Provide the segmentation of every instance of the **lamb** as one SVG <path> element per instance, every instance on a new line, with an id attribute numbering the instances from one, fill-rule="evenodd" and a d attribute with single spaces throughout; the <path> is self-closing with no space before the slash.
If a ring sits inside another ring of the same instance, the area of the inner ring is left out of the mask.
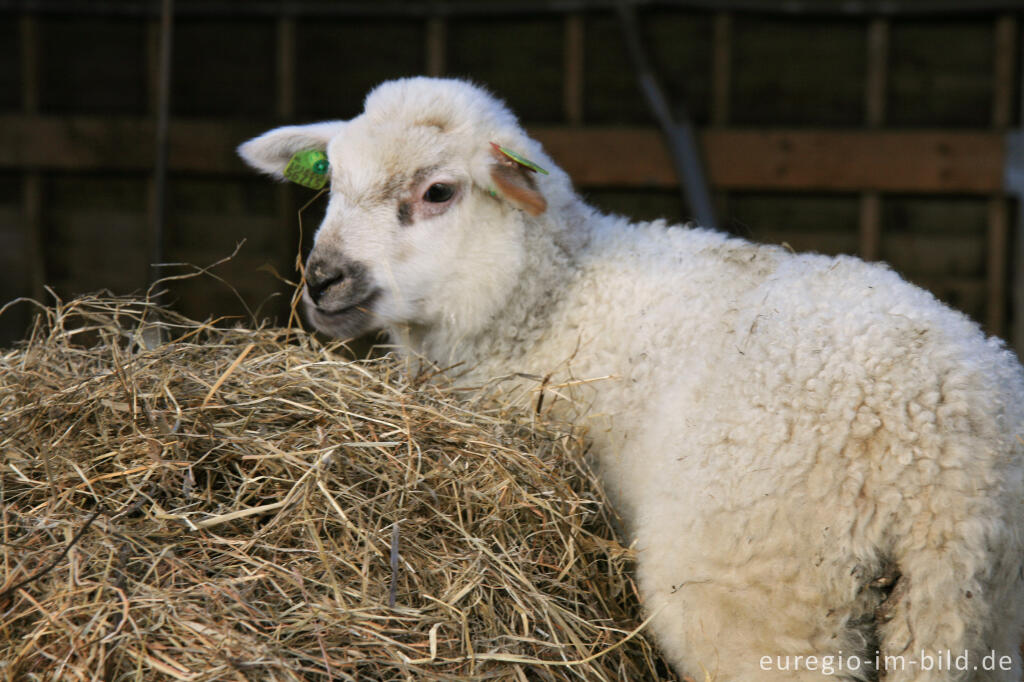
<path id="1" fill-rule="evenodd" d="M 383 83 L 368 94 L 364 113 L 351 120 L 277 128 L 240 146 L 239 153 L 254 168 L 280 178 L 295 153 L 319 149 L 329 160 L 330 202 L 306 265 L 305 307 L 314 327 L 339 338 L 383 329 L 403 352 L 427 357 L 468 387 L 496 380 L 524 406 L 544 396 L 543 409 L 585 427 L 603 479 L 636 547 L 638 581 L 656 640 L 681 675 L 719 680 L 811 680 L 826 675 L 847 680 L 1020 680 L 1024 623 L 1024 440 L 1024 370 L 1003 343 L 882 265 L 757 245 L 708 230 L 658 222 L 635 224 L 586 205 L 560 170 L 502 102 L 473 84 L 457 80 L 410 78 Z"/>

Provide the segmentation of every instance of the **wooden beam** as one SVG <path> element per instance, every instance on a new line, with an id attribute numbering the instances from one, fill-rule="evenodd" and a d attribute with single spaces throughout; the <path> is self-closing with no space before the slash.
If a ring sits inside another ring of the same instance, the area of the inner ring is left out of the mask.
<path id="1" fill-rule="evenodd" d="M 431 76 L 441 76 L 445 74 L 447 66 L 447 20 L 442 17 L 432 17 L 427 20 L 426 27 L 425 53 L 426 73 Z"/>
<path id="2" fill-rule="evenodd" d="M 1017 53 L 1017 19 L 1013 14 L 999 16 L 995 23 L 993 90 L 992 115 L 993 126 L 999 128 L 1007 128 L 1012 125 L 1016 76 L 1015 72 Z"/>
<path id="3" fill-rule="evenodd" d="M 134 170 L 150 172 L 153 168 L 155 121 L 140 118 L 110 117 L 67 117 L 0 115 L 0 168 L 37 167 L 43 169 L 68 170 Z M 240 171 L 242 167 L 235 157 L 234 147 L 241 142 L 274 126 L 273 122 L 249 123 L 226 123 L 191 120 L 178 120 L 170 123 L 170 166 L 171 170 L 218 173 Z"/>
<path id="4" fill-rule="evenodd" d="M 1005 140 L 1002 134 L 986 131 L 919 131 L 915 132 L 709 129 L 700 135 L 712 185 L 720 189 L 808 191 L 879 191 L 898 192 L 987 193 L 1001 191 Z M 635 187 L 673 187 L 677 181 L 660 135 L 653 130 L 588 128 L 581 130 L 537 129 L 532 132 L 580 186 L 617 185 Z"/>
<path id="5" fill-rule="evenodd" d="M 275 106 L 275 112 L 281 119 L 288 119 L 294 116 L 295 84 L 296 54 L 296 26 L 294 17 L 281 17 L 277 19 L 276 54 L 276 88 L 277 100 Z"/>
<path id="6" fill-rule="evenodd" d="M 733 15 L 727 12 L 716 12 L 713 19 L 713 30 L 710 81 L 711 81 L 710 122 L 712 127 L 723 128 L 729 124 L 730 116 L 732 77 L 733 32 Z M 719 218 L 719 227 L 725 227 L 731 223 L 730 198 L 728 190 L 714 186 L 712 178 L 712 195 L 715 211 Z"/>
<path id="7" fill-rule="evenodd" d="M 40 301 L 45 299 L 45 285 L 47 267 L 43 233 L 42 210 L 43 203 L 42 194 L 43 181 L 37 165 L 25 164 L 20 169 L 27 170 L 22 177 L 22 207 L 28 279 L 25 283 L 29 295 Z M 40 103 L 39 50 L 38 24 L 34 16 L 26 14 L 21 17 L 19 30 L 21 46 L 20 54 L 22 81 L 22 112 L 27 117 L 34 117 L 38 112 Z"/>
<path id="8" fill-rule="evenodd" d="M 1003 337 L 1007 331 L 1008 274 L 1011 220 L 1008 199 L 1000 192 L 990 197 L 988 209 L 986 288 L 986 332 Z M 1017 21 L 1013 14 L 1005 14 L 996 19 L 994 28 L 992 124 L 995 129 L 1005 131 L 1012 125 L 1016 77 L 1017 39 Z M 1022 341 L 1017 339 L 1018 350 Z"/>
<path id="9" fill-rule="evenodd" d="M 875 18 L 868 24 L 867 35 L 865 90 L 865 123 L 871 129 L 878 129 L 884 121 L 887 87 L 889 24 L 888 20 L 883 18 Z M 859 255 L 866 260 L 875 260 L 879 259 L 882 228 L 882 198 L 878 191 L 870 191 L 862 194 L 860 199 L 859 222 Z"/>
<path id="10" fill-rule="evenodd" d="M 985 326 L 988 333 L 1000 336 L 1006 334 L 1007 300 L 1007 271 L 1010 227 L 1010 216 L 1007 199 L 994 197 L 989 200 L 988 211 L 986 286 L 986 311 Z"/>
<path id="11" fill-rule="evenodd" d="M 786 190 L 914 192 L 982 193 L 1000 190 L 1003 180 L 1004 136 L 993 132 L 915 131 L 911 132 L 871 131 L 833 131 L 823 132 L 796 130 L 792 131 L 733 131 L 709 132 L 704 136 L 713 181 L 721 186 Z"/>
<path id="12" fill-rule="evenodd" d="M 288 122 L 295 117 L 295 102 L 297 63 L 296 48 L 296 18 L 289 16 L 282 16 L 277 19 L 276 61 L 276 88 L 278 96 L 274 112 L 282 122 Z M 293 207 L 296 188 L 290 183 L 282 183 L 275 187 L 276 224 L 269 230 L 261 233 L 270 235 L 270 241 L 273 245 L 274 263 L 279 272 L 289 277 L 294 263 L 295 233 L 297 229 L 296 219 Z M 270 305 L 278 315 L 283 315 L 288 304 L 284 296 Z M 256 230 L 251 234 L 261 234 Z"/>
<path id="13" fill-rule="evenodd" d="M 884 122 L 887 96 L 887 87 L 889 44 L 889 21 L 884 18 L 875 18 L 869 23 L 867 31 L 867 42 L 865 92 L 865 122 L 870 127 L 879 127 Z"/>
<path id="14" fill-rule="evenodd" d="M 161 42 L 161 18 L 157 16 L 146 20 L 145 63 L 146 112 L 154 123 L 159 114 L 160 104 Z M 159 219 L 157 214 L 160 209 L 155 173 L 150 172 L 146 182 L 146 207 L 147 225 L 152 229 Z M 157 278 L 157 273 L 153 270 L 149 273 L 153 279 Z"/>
<path id="15" fill-rule="evenodd" d="M 880 193 L 876 191 L 862 193 L 860 198 L 859 211 L 858 255 L 865 260 L 872 261 L 880 258 L 882 226 L 882 201 Z"/>
<path id="16" fill-rule="evenodd" d="M 46 298 L 45 286 L 47 275 L 46 257 L 42 235 L 42 178 L 38 172 L 30 172 L 25 175 L 22 186 L 22 208 L 26 232 L 28 271 L 29 277 L 28 292 L 35 300 L 42 301 Z"/>
<path id="17" fill-rule="evenodd" d="M 20 18 L 20 41 L 21 87 L 22 112 L 33 113 L 38 111 L 40 99 L 39 74 L 38 26 L 36 17 L 27 13 Z"/>
<path id="18" fill-rule="evenodd" d="M 159 17 L 146 20 L 145 62 L 146 66 L 145 75 L 146 112 L 155 117 L 159 107 L 160 40 L 160 24 Z"/>
<path id="19" fill-rule="evenodd" d="M 1002 192 L 1005 138 L 1001 132 L 945 130 L 922 131 L 709 129 L 702 132 L 701 139 L 712 185 L 721 189 L 807 191 L 868 191 L 982 194 Z M 152 168 L 154 123 L 145 119 L 106 117 L 45 117 L 0 114 L 0 167 L 82 170 L 148 170 Z M 580 186 L 676 187 L 676 178 L 661 133 L 653 128 L 545 127 L 530 130 Z M 234 154 L 237 144 L 272 127 L 274 122 L 224 122 L 183 119 L 170 122 L 170 168 L 180 172 L 241 173 L 244 167 Z"/>
<path id="20" fill-rule="evenodd" d="M 585 46 L 584 21 L 583 15 L 579 13 L 567 14 L 565 19 L 564 36 L 564 81 L 563 104 L 567 124 L 574 126 L 581 126 L 583 121 Z"/>

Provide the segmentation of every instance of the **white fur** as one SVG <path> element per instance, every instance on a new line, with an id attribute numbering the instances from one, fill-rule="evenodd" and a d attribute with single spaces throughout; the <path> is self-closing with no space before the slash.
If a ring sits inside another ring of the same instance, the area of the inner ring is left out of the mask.
<path id="1" fill-rule="evenodd" d="M 416 78 L 385 83 L 368 95 L 365 113 L 349 122 L 276 130 L 243 146 L 242 153 L 258 169 L 278 174 L 291 153 L 314 142 L 327 150 L 332 167 L 332 195 L 312 256 L 349 258 L 368 268 L 370 284 L 381 292 L 361 327 L 385 328 L 395 342 L 452 370 L 466 386 L 497 378 L 524 403 L 545 392 L 544 410 L 586 426 L 607 486 L 635 540 L 642 595 L 660 645 L 679 672 L 703 680 L 705 669 L 717 680 L 821 679 L 824 656 L 847 658 L 835 679 L 869 679 L 874 656 L 903 656 L 904 669 L 889 670 L 884 680 L 1020 680 L 1024 623 L 1024 466 L 1019 435 L 1024 418 L 1024 373 L 1013 354 L 969 320 L 884 267 L 850 258 L 796 255 L 708 231 L 604 216 L 582 202 L 563 173 L 494 97 L 465 82 Z M 552 172 L 534 178 L 548 210 L 535 218 L 492 193 L 490 141 L 513 148 Z M 395 206 L 403 197 L 426 209 L 411 184 L 388 196 L 379 188 L 422 167 L 463 191 L 441 214 L 400 225 Z M 924 670 L 928 656 L 967 655 L 974 671 Z M 312 321 L 327 332 L 345 330 L 345 314 L 320 310 L 307 298 Z M 1009 672 L 980 670 L 990 650 L 1013 661 Z M 778 671 L 777 656 L 802 656 L 801 671 Z M 882 583 L 897 570 L 901 576 L 887 602 Z M 345 304 L 345 290 L 338 284 L 334 309 Z M 850 671 L 849 656 L 862 661 L 859 671 Z"/>

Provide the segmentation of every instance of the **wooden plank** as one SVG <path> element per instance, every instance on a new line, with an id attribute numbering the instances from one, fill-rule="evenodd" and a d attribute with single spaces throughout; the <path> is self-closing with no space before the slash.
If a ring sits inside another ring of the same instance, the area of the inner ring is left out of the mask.
<path id="1" fill-rule="evenodd" d="M 1013 103 L 1015 88 L 1015 69 L 1017 54 L 1016 42 L 1017 32 L 1017 20 L 1013 14 L 999 16 L 995 23 L 994 60 L 992 116 L 992 126 L 999 128 L 1008 128 L 1013 122 Z"/>
<path id="2" fill-rule="evenodd" d="M 876 129 L 882 125 L 885 113 L 889 24 L 885 18 L 876 18 L 869 23 L 867 34 L 867 42 L 865 92 L 865 122 L 869 128 Z M 859 255 L 866 260 L 876 260 L 879 254 L 882 226 L 881 195 L 876 191 L 864 193 L 861 198 L 859 222 Z"/>
<path id="3" fill-rule="evenodd" d="M 868 27 L 867 38 L 867 51 L 865 89 L 865 121 L 869 127 L 878 127 L 884 122 L 886 101 L 889 42 L 889 23 L 887 19 L 877 18 L 871 21 Z"/>
<path id="4" fill-rule="evenodd" d="M 28 277 L 29 295 L 38 300 L 45 300 L 45 285 L 47 274 L 47 267 L 42 235 L 42 178 L 38 172 L 32 172 L 25 175 L 22 188 L 23 196 L 22 203 L 24 219 L 25 239 L 28 249 Z"/>
<path id="5" fill-rule="evenodd" d="M 732 77 L 733 30 L 733 14 L 726 12 L 719 12 L 714 15 L 713 24 L 710 83 L 711 91 L 709 114 L 710 125 L 719 128 L 727 127 L 730 117 Z M 727 225 L 732 218 L 729 191 L 712 186 L 712 196 L 715 213 L 719 217 L 720 225 Z"/>
<path id="6" fill-rule="evenodd" d="M 38 27 L 36 17 L 26 13 L 20 18 L 21 60 L 22 84 L 22 110 L 27 113 L 33 113 L 38 111 L 40 98 L 39 86 Z"/>
<path id="7" fill-rule="evenodd" d="M 1005 142 L 1001 134 L 987 131 L 969 132 L 939 131 L 814 131 L 800 130 L 750 131 L 706 131 L 703 138 L 713 184 L 724 187 L 787 190 L 849 191 L 981 193 L 999 191 L 1002 186 Z"/>
<path id="8" fill-rule="evenodd" d="M 447 21 L 441 17 L 432 17 L 427 20 L 426 29 L 425 57 L 427 74 L 435 77 L 444 75 L 446 71 L 447 53 Z"/>
<path id="9" fill-rule="evenodd" d="M 278 95 L 275 112 L 282 121 L 287 121 L 295 116 L 296 71 L 297 67 L 296 46 L 296 26 L 295 19 L 291 17 L 279 17 L 277 25 L 277 87 Z M 272 257 L 271 263 L 276 270 L 287 276 L 291 274 L 291 265 L 294 260 L 293 250 L 294 246 L 295 218 L 293 209 L 295 188 L 291 183 L 281 183 L 274 188 L 276 222 L 267 232 L 266 243 L 270 244 Z M 283 297 L 277 304 L 282 307 L 288 303 Z M 262 234 L 255 231 L 250 234 Z"/>
<path id="10" fill-rule="evenodd" d="M 986 245 L 984 236 L 974 232 L 946 233 L 899 233 L 887 235 L 880 256 L 892 267 L 903 274 L 911 277 L 924 276 L 939 278 L 947 277 L 951 278 L 962 277 L 973 278 L 981 285 L 985 283 L 984 272 L 986 260 Z"/>
<path id="11" fill-rule="evenodd" d="M 859 215 L 858 253 L 862 259 L 871 261 L 878 259 L 880 250 L 882 217 L 881 202 L 881 195 L 876 191 L 863 193 L 860 198 Z"/>
<path id="12" fill-rule="evenodd" d="M 30 296 L 39 300 L 46 300 L 43 296 L 39 296 L 25 287 L 32 275 L 29 261 L 25 258 L 25 254 L 31 250 L 31 245 L 26 242 L 28 232 L 24 224 L 25 217 L 23 209 L 14 205 L 0 205 L 0 245 L 0 307 L 17 297 Z M 31 317 L 37 313 L 33 305 L 22 303 L 8 308 L 0 317 L 0 346 L 6 347 L 13 342 L 24 337 Z"/>
<path id="13" fill-rule="evenodd" d="M 1007 274 L 1009 265 L 1010 213 L 1008 201 L 1003 195 L 997 194 L 990 197 L 988 209 L 986 288 L 986 328 L 989 333 L 1001 336 L 1007 332 Z M 1017 39 L 1017 20 L 1012 14 L 1006 14 L 996 18 L 994 31 L 992 124 L 994 128 L 1004 131 L 1012 125 L 1016 75 Z"/>
<path id="14" fill-rule="evenodd" d="M 146 112 L 155 121 L 159 114 L 160 102 L 161 44 L 161 27 L 160 16 L 146 20 L 146 33 L 145 50 L 146 68 L 145 72 Z M 157 213 L 160 209 L 155 173 L 150 172 L 146 182 L 146 221 L 151 230 L 159 221 L 162 225 L 164 218 L 158 218 Z M 150 262 L 150 277 L 154 281 L 162 275 L 157 263 Z M 152 261 L 153 255 L 146 259 Z"/>
<path id="15" fill-rule="evenodd" d="M 296 31 L 294 17 L 282 17 L 277 20 L 276 63 L 277 96 L 275 106 L 275 113 L 284 120 L 294 116 L 296 53 L 295 37 Z"/>
<path id="16" fill-rule="evenodd" d="M 564 105 L 566 121 L 570 126 L 581 126 L 583 121 L 584 63 L 585 46 L 584 23 L 582 14 L 578 13 L 567 14 L 565 19 L 564 76 Z"/>
<path id="17" fill-rule="evenodd" d="M 978 193 L 1001 191 L 1005 150 L 1003 136 L 995 132 L 933 131 L 895 132 L 887 131 L 732 130 L 705 130 L 701 136 L 711 184 L 720 189 L 817 191 L 861 191 Z M 672 187 L 677 182 L 661 136 L 655 131 L 636 129 L 591 129 L 580 130 L 538 129 L 532 131 L 579 186 Z"/>
<path id="18" fill-rule="evenodd" d="M 1008 203 L 1004 198 L 996 196 L 989 199 L 988 216 L 986 277 L 987 283 L 986 315 L 985 320 L 987 331 L 991 334 L 1002 336 L 1006 331 L 1007 279 L 1008 255 L 1010 223 Z"/>
<path id="19" fill-rule="evenodd" d="M 817 191 L 850 191 L 929 192 L 987 194 L 1002 191 L 1005 141 L 1001 132 L 984 131 L 757 130 L 715 129 L 703 131 L 701 138 L 712 184 L 721 189 Z M 153 123 L 142 119 L 107 117 L 36 117 L 0 114 L 0 168 L 37 167 L 47 169 L 92 170 L 150 170 L 153 160 Z M 530 129 L 579 186 L 674 187 L 678 184 L 661 134 L 654 129 L 545 127 Z M 239 143 L 266 130 L 274 123 L 224 122 L 183 119 L 170 123 L 170 168 L 175 171 L 215 173 L 241 173 L 244 168 L 234 152 Z"/>
<path id="20" fill-rule="evenodd" d="M 158 17 L 146 20 L 146 39 L 145 43 L 146 75 L 145 85 L 146 99 L 146 113 L 155 116 L 158 110 L 159 104 L 160 43 L 160 22 Z"/>
<path id="21" fill-rule="evenodd" d="M 31 166 L 47 169 L 74 170 L 130 170 L 151 171 L 153 166 L 155 123 L 151 120 L 121 117 L 64 117 L 0 115 L 0 168 L 20 168 Z M 235 157 L 234 148 L 245 139 L 266 130 L 272 123 L 225 123 L 191 120 L 180 120 L 171 122 L 170 139 L 170 168 L 176 171 L 221 172 L 238 172 L 242 167 Z"/>
<path id="22" fill-rule="evenodd" d="M 23 282 L 23 289 L 18 293 L 27 293 L 37 300 L 45 300 L 46 263 L 43 237 L 42 214 L 42 178 L 37 165 L 24 164 L 28 169 L 22 179 L 22 204 L 24 239 L 27 249 L 27 281 Z M 27 116 L 34 116 L 38 113 L 40 99 L 38 25 L 35 16 L 23 15 L 20 24 L 22 81 L 22 112 Z"/>

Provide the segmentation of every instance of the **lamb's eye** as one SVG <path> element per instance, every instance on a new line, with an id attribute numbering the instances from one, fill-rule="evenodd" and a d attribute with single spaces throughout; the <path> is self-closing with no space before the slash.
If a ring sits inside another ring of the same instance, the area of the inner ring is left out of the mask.
<path id="1" fill-rule="evenodd" d="M 435 183 L 428 188 L 423 197 L 425 201 L 433 203 L 443 203 L 449 201 L 453 196 L 455 192 L 455 188 L 451 185 L 442 183 Z"/>

